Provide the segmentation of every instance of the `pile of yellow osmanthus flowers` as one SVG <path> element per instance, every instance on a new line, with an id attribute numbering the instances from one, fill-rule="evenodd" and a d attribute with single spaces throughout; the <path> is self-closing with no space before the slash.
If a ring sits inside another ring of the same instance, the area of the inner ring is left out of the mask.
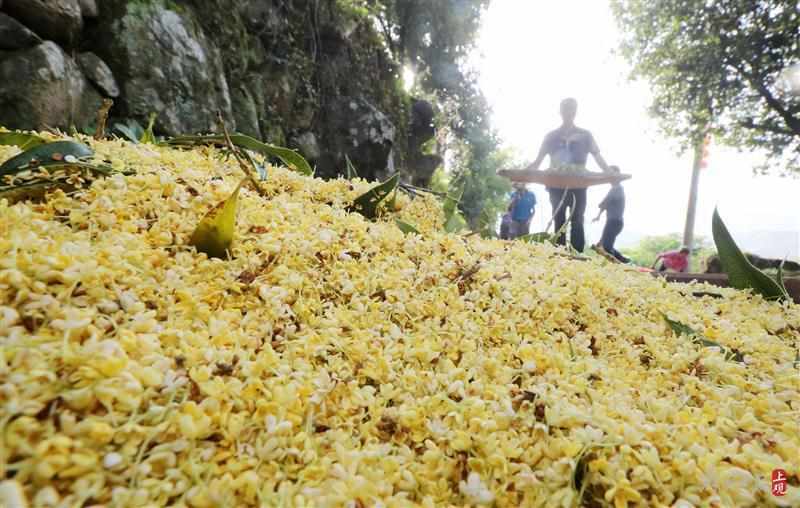
<path id="1" fill-rule="evenodd" d="M 81 193 L 54 192 L 43 201 L 0 205 L 0 503 L 9 506 L 229 506 L 560 506 L 740 507 L 800 505 L 800 371 L 795 364 L 800 333 L 800 307 L 728 289 L 673 284 L 600 260 L 577 260 L 555 247 L 442 233 L 442 209 L 435 199 L 399 197 L 394 213 L 372 222 L 346 208 L 372 184 L 364 181 L 314 179 L 271 166 L 262 195 L 243 187 L 231 260 L 210 259 L 186 244 L 195 226 L 214 205 L 227 198 L 245 174 L 211 147 L 185 151 L 116 141 L 90 142 L 100 158 L 137 171 L 98 180 Z M 742 363 L 669 330 L 661 313 L 744 355 Z M 790 483 L 785 497 L 770 494 L 770 473 L 777 468 L 785 469 Z M 414 224 L 422 234 L 402 233 L 393 217 Z M 19 152 L 16 147 L 0 147 L 0 161 Z"/>

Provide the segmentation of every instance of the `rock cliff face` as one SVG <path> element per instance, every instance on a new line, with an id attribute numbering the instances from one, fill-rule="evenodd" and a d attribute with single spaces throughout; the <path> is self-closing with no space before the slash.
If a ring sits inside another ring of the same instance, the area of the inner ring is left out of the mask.
<path id="1" fill-rule="evenodd" d="M 275 143 L 299 149 L 316 167 L 320 176 L 332 177 L 343 172 L 347 155 L 364 178 L 381 178 L 399 168 L 407 180 L 424 185 L 441 159 L 420 153 L 420 147 L 433 136 L 433 111 L 429 103 L 412 99 L 403 92 L 396 63 L 392 61 L 371 19 L 348 7 L 349 2 L 338 0 L 103 0 L 5 0 L 0 3 L 0 125 L 15 128 L 91 128 L 103 96 L 114 99 L 110 124 L 132 120 L 145 124 L 150 113 L 157 113 L 156 134 L 169 135 L 216 131 L 218 111 L 235 130 Z"/>

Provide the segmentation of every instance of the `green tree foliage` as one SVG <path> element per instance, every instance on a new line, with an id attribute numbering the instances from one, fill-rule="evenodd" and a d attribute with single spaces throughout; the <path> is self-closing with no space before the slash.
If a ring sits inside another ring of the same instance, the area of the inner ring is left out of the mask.
<path id="1" fill-rule="evenodd" d="M 455 177 L 465 183 L 464 194 L 459 207 L 472 229 L 478 228 L 482 216 L 487 216 L 503 206 L 504 193 L 510 188 L 505 180 L 495 175 L 504 159 L 495 155 L 499 141 L 490 124 L 490 108 L 477 83 L 478 73 L 468 65 L 468 60 L 474 49 L 482 15 L 490 0 L 362 0 L 375 17 L 382 30 L 387 46 L 396 60 L 412 68 L 417 78 L 417 88 L 421 95 L 435 103 L 440 111 L 438 128 L 445 134 L 438 137 L 444 141 L 442 151 L 449 151 Z"/>
<path id="2" fill-rule="evenodd" d="M 510 182 L 506 179 L 496 176 L 497 168 L 509 167 L 512 158 L 508 151 L 501 150 L 494 150 L 476 157 L 474 146 L 469 171 L 464 173 L 465 187 L 461 208 L 470 225 L 471 229 L 481 231 L 489 229 L 493 230 L 499 216 L 504 212 L 508 205 L 507 198 L 511 190 Z"/>
<path id="3" fill-rule="evenodd" d="M 423 88 L 455 91 L 465 87 L 464 62 L 472 51 L 483 11 L 489 4 L 489 0 L 362 0 L 375 15 L 381 27 L 388 46 L 398 61 L 411 65 L 414 71 L 422 77 Z"/>
<path id="4" fill-rule="evenodd" d="M 652 113 L 659 118 L 666 133 L 682 140 L 684 149 L 702 139 L 708 125 L 715 137 L 732 146 L 751 149 L 766 149 L 772 165 L 797 171 L 800 160 L 800 96 L 791 94 L 785 85 L 786 72 L 800 61 L 800 11 L 796 0 L 663 0 L 612 0 L 612 7 L 622 33 L 621 52 L 633 66 L 631 78 L 642 78 L 650 83 L 653 93 Z"/>
<path id="5" fill-rule="evenodd" d="M 658 254 L 666 251 L 680 249 L 682 245 L 682 241 L 681 237 L 677 232 L 672 234 L 655 236 L 647 236 L 641 239 L 638 245 L 632 248 L 625 249 L 621 249 L 624 254 L 630 258 L 637 265 L 648 267 L 652 266 L 655 261 Z M 695 242 L 696 246 L 692 254 L 690 267 L 690 271 L 695 272 L 700 272 L 704 271 L 705 260 L 716 252 L 709 240 L 703 237 L 696 237 Z"/>

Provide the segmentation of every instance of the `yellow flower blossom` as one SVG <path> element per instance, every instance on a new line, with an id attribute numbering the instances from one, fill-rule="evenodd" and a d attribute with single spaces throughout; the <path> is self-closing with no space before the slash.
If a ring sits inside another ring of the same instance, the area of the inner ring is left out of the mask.
<path id="1" fill-rule="evenodd" d="M 798 505 L 800 380 L 795 363 L 800 307 L 773 303 L 733 289 L 677 285 L 600 261 L 575 261 L 556 247 L 444 234 L 442 206 L 435 197 L 397 195 L 396 208 L 369 222 L 346 206 L 374 184 L 360 180 L 317 180 L 275 166 L 262 186 L 269 199 L 243 187 L 230 260 L 210 259 L 188 246 L 188 237 L 210 208 L 228 196 L 242 178 L 241 169 L 212 148 L 183 151 L 116 140 L 92 142 L 99 159 L 137 172 L 98 180 L 78 193 L 51 192 L 42 202 L 0 203 L 0 468 L 10 480 L 0 483 L 0 506 L 71 506 L 89 502 L 102 506 L 489 506 L 737 506 Z M 660 319 L 661 311 L 745 356 L 742 364 L 672 333 Z M 787 497 L 770 496 L 770 473 L 780 467 L 790 478 Z M 413 224 L 421 234 L 403 234 L 394 219 Z M 717 299 L 686 296 L 699 288 L 722 295 Z M 0 161 L 18 153 L 18 148 L 0 145 Z M 583 496 L 572 485 L 578 465 Z"/>

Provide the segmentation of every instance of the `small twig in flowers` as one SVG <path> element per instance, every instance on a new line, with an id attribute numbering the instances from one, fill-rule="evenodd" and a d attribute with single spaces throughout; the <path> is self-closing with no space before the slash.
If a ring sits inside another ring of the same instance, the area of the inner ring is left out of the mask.
<path id="1" fill-rule="evenodd" d="M 108 117 L 110 109 L 113 104 L 113 100 L 106 98 L 103 102 L 97 113 L 97 124 L 94 136 L 94 140 L 101 140 L 105 138 L 105 131 Z"/>
<path id="2" fill-rule="evenodd" d="M 239 148 L 234 145 L 231 139 L 226 125 L 221 112 L 218 112 L 218 117 L 224 136 L 228 150 L 232 153 L 242 169 L 249 178 L 255 189 L 262 197 L 268 197 L 265 192 L 261 187 L 255 175 L 259 173 L 252 159 L 250 159 L 250 164 L 247 163 L 239 152 Z"/>
<path id="3" fill-rule="evenodd" d="M 465 271 L 458 277 L 457 282 L 462 283 L 467 281 L 473 277 L 481 268 L 481 263 L 477 263 L 472 267 Z"/>
<path id="4" fill-rule="evenodd" d="M 405 183 L 400 183 L 399 187 L 403 190 L 414 192 L 414 191 L 426 193 L 442 197 L 447 197 L 446 193 L 434 191 L 426 188 L 420 187 Z"/>

